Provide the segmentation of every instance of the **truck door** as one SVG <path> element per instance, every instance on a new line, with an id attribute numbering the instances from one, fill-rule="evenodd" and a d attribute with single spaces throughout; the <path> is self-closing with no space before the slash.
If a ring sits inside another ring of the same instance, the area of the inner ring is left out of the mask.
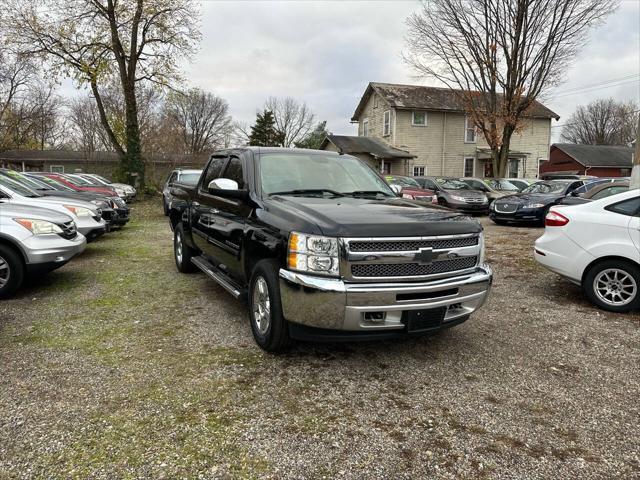
<path id="1" fill-rule="evenodd" d="M 216 211 L 215 198 L 208 193 L 208 184 L 213 180 L 220 178 L 228 160 L 228 155 L 212 156 L 204 172 L 198 185 L 192 202 L 190 214 L 190 222 L 192 233 L 193 242 L 206 257 L 214 258 L 215 252 L 214 246 L 211 242 L 211 226 L 214 220 L 214 212 Z"/>
<path id="2" fill-rule="evenodd" d="M 222 269 L 228 272 L 231 276 L 241 279 L 244 273 L 242 266 L 242 253 L 244 231 L 247 218 L 252 210 L 247 201 L 233 198 L 214 197 L 211 204 L 215 208 L 211 213 L 211 221 L 209 230 L 210 242 L 213 246 L 213 257 Z M 231 156 L 221 177 L 237 182 L 239 190 L 247 189 L 246 163 L 243 158 L 236 156 Z"/>

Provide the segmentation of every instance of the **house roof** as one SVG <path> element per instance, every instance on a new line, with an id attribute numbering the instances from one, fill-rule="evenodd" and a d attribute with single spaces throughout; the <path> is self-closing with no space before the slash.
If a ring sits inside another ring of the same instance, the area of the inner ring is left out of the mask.
<path id="1" fill-rule="evenodd" d="M 390 106 L 395 108 L 461 112 L 465 111 L 462 101 L 455 91 L 448 88 L 431 87 L 427 86 L 394 84 L 371 82 L 367 87 L 352 117 L 351 121 L 357 121 L 369 98 L 374 92 L 381 96 Z M 536 118 L 553 118 L 557 120 L 561 117 L 540 103 L 535 101 L 528 116 Z"/>
<path id="2" fill-rule="evenodd" d="M 609 167 L 632 168 L 632 158 L 633 148 L 625 146 L 595 145 L 567 144 L 552 144 L 551 149 L 556 148 L 568 155 L 585 167 Z"/>
<path id="3" fill-rule="evenodd" d="M 366 153 L 378 158 L 396 158 L 400 159 L 407 158 L 414 158 L 415 156 L 406 151 L 392 147 L 379 140 L 370 137 L 354 136 L 328 135 L 322 142 L 320 149 L 324 149 L 329 142 L 333 144 L 340 152 L 349 154 Z"/>

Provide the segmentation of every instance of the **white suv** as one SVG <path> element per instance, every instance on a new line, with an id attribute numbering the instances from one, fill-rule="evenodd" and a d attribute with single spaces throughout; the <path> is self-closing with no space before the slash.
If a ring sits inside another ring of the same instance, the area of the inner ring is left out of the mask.
<path id="1" fill-rule="evenodd" d="M 640 190 L 636 189 L 581 205 L 552 207 L 546 218 L 544 235 L 535 242 L 534 254 L 536 261 L 551 270 L 582 286 L 585 294 L 591 302 L 603 309 L 616 312 L 626 312 L 640 307 Z"/>

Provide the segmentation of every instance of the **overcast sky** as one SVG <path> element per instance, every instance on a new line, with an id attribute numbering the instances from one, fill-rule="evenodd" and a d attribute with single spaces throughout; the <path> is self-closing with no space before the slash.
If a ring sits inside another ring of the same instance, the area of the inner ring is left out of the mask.
<path id="1" fill-rule="evenodd" d="M 417 78 L 400 58 L 404 48 L 405 18 L 419 7 L 418 1 L 234 1 L 202 1 L 202 26 L 203 40 L 198 54 L 185 68 L 189 84 L 218 94 L 228 101 L 234 118 L 251 125 L 268 96 L 292 96 L 308 104 L 320 120 L 327 120 L 329 131 L 338 134 L 356 134 L 357 130 L 349 121 L 368 81 L 396 83 L 433 84 Z M 620 100 L 640 99 L 640 0 L 623 0 L 620 9 L 607 19 L 606 24 L 591 32 L 588 44 L 566 75 L 567 80 L 544 103 L 562 117 L 552 129 L 554 142 L 561 131 L 560 126 L 577 106 L 598 98 L 610 96 Z M 620 79 L 615 85 L 602 88 L 602 82 Z"/>

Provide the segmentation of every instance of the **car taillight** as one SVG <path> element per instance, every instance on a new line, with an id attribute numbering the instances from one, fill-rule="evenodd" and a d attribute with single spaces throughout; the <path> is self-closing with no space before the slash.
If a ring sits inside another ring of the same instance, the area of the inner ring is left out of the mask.
<path id="1" fill-rule="evenodd" d="M 564 226 L 569 223 L 569 219 L 563 215 L 559 213 L 554 211 L 550 211 L 547 215 L 545 219 L 545 226 Z"/>

